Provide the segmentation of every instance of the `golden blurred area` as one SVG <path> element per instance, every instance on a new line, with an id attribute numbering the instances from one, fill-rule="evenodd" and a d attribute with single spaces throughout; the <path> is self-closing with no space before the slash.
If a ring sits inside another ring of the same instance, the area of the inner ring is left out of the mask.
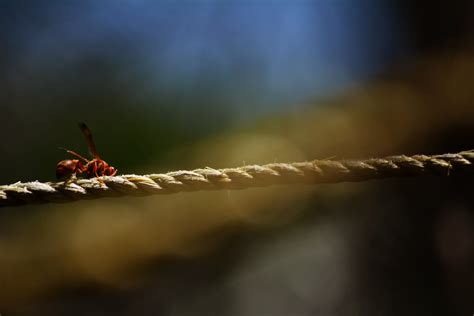
<path id="1" fill-rule="evenodd" d="M 149 264 L 168 257 L 186 260 L 215 253 L 226 247 L 228 238 L 246 230 L 256 231 L 288 226 L 300 217 L 315 194 L 325 196 L 330 201 L 349 198 L 362 192 L 370 192 L 379 182 L 372 181 L 368 183 L 312 186 L 295 185 L 233 191 L 186 193 L 140 198 L 107 199 L 49 206 L 23 207 L 21 216 L 8 219 L 8 229 L 2 232 L 0 239 L 0 306 L 13 307 L 40 299 L 62 288 L 83 284 L 92 284 L 106 288 L 133 288 L 143 283 L 149 272 Z M 397 154 L 432 153 L 436 150 L 468 150 L 457 146 L 473 136 L 474 101 L 474 55 L 471 49 L 460 53 L 442 53 L 406 64 L 390 77 L 377 79 L 370 83 L 355 86 L 340 96 L 314 101 L 319 106 L 306 105 L 303 110 L 278 114 L 209 138 L 196 144 L 175 149 L 167 155 L 166 160 L 172 161 L 183 155 L 188 157 L 185 163 L 193 168 L 208 166 L 218 168 L 261 163 L 299 161 L 332 157 L 341 158 L 359 158 Z M 151 164 L 150 169 L 162 170 L 163 166 Z"/>

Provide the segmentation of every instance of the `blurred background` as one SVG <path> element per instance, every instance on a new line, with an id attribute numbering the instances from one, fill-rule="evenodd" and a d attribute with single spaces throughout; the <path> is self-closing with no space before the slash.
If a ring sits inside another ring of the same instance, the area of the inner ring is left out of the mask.
<path id="1" fill-rule="evenodd" d="M 271 1 L 136 1 L 7 1 L 0 1 L 0 136 L 0 184 L 34 180 L 53 181 L 56 163 L 68 156 L 57 147 L 66 147 L 87 155 L 87 148 L 76 122 L 88 122 L 102 157 L 122 173 L 159 173 L 178 169 L 235 167 L 246 164 L 310 160 L 320 158 L 358 158 L 397 154 L 440 153 L 473 149 L 474 88 L 474 3 L 468 0 L 446 1 Z M 105 199 L 64 204 L 2 208 L 0 214 L 0 314 L 137 315 L 471 315 L 474 311 L 474 227 L 472 175 L 458 175 L 445 178 L 394 179 L 351 184 L 276 187 L 244 190 L 188 193 L 142 198 Z"/>

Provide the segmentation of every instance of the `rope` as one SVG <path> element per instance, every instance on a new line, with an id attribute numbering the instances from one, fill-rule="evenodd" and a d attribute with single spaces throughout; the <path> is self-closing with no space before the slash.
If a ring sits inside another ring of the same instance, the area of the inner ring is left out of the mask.
<path id="1" fill-rule="evenodd" d="M 216 169 L 208 168 L 189 171 L 176 171 L 163 174 L 107 176 L 89 179 L 75 179 L 71 181 L 53 182 L 19 182 L 9 185 L 0 185 L 0 207 L 39 203 L 56 202 L 68 202 L 85 199 L 93 199 L 112 196 L 116 197 L 130 195 L 141 196 L 157 194 L 167 194 L 185 191 L 239 189 L 267 186 L 277 184 L 310 183 L 332 183 L 348 181 L 361 181 L 391 177 L 412 176 L 430 174 L 434 175 L 447 176 L 454 173 L 469 172 L 474 171 L 474 149 L 453 154 L 445 154 L 428 156 L 424 155 L 407 156 L 403 155 L 361 160 L 315 160 L 307 162 L 283 163 L 275 163 L 263 165 L 252 165 L 236 168 Z"/>

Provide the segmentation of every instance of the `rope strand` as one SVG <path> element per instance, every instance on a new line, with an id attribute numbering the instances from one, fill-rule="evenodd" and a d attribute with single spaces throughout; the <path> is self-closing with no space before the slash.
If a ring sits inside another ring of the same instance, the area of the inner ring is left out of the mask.
<path id="1" fill-rule="evenodd" d="M 68 202 L 85 199 L 94 199 L 104 197 L 133 195 L 140 196 L 159 194 L 167 194 L 185 191 L 234 189 L 241 189 L 253 187 L 260 187 L 278 184 L 309 183 L 332 183 L 349 181 L 354 182 L 391 177 L 414 176 L 428 174 L 446 176 L 455 173 L 474 171 L 474 149 L 453 154 L 445 154 L 428 156 L 424 155 L 407 156 L 403 155 L 361 160 L 315 160 L 307 162 L 283 163 L 275 163 L 263 165 L 252 165 L 236 168 L 216 169 L 208 168 L 189 171 L 175 171 L 164 174 L 106 176 L 98 178 L 56 182 L 19 182 L 9 185 L 0 185 L 0 207 L 39 203 L 58 202 Z"/>

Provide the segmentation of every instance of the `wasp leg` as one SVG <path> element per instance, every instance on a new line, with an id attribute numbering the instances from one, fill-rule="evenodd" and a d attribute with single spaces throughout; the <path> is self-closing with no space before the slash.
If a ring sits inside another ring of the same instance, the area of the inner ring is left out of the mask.
<path id="1" fill-rule="evenodd" d="M 101 185 L 104 185 L 105 184 L 102 178 L 100 177 L 102 176 L 99 176 L 98 172 L 100 172 L 100 169 L 98 168 L 98 164 L 96 160 L 93 165 L 93 170 L 92 170 L 96 177 L 96 178 Z"/>
<path id="2" fill-rule="evenodd" d="M 64 185 L 65 186 L 67 186 L 77 181 L 77 178 L 76 173 L 72 173 L 66 180 L 65 178 Z"/>

